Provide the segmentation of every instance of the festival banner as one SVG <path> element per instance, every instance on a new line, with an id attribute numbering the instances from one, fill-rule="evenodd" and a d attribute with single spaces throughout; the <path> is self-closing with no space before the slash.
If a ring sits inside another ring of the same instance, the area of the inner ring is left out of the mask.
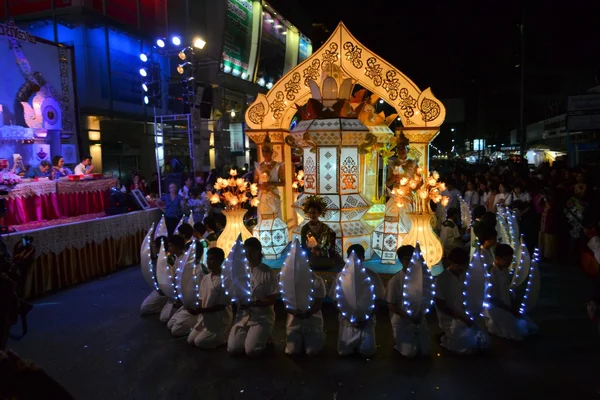
<path id="1" fill-rule="evenodd" d="M 229 128 L 230 132 L 231 153 L 234 154 L 234 153 L 243 154 L 244 150 L 244 132 L 242 123 L 232 123 Z"/>
<path id="2" fill-rule="evenodd" d="M 222 68 L 224 72 L 229 73 L 247 80 L 249 76 L 248 66 L 251 44 L 253 9 L 252 2 L 247 0 L 228 0 L 227 22 L 225 32 L 224 46 L 222 56 Z"/>

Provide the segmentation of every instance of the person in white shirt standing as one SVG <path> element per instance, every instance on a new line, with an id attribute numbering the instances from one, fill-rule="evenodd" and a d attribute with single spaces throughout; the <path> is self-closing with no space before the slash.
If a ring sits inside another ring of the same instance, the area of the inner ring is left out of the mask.
<path id="1" fill-rule="evenodd" d="M 92 164 L 92 157 L 88 155 L 87 155 L 82 158 L 82 159 L 80 163 L 75 167 L 74 171 L 74 175 L 82 175 L 86 174 L 91 173 L 94 167 Z"/>
<path id="2" fill-rule="evenodd" d="M 386 292 L 386 296 L 395 343 L 394 349 L 407 358 L 412 358 L 420 354 L 425 355 L 429 355 L 431 351 L 430 335 L 427 323 L 423 315 L 408 315 L 404 308 L 404 287 L 407 270 L 414 252 L 414 246 L 406 245 L 400 247 L 397 252 L 398 258 L 402 265 L 402 269 L 392 277 L 388 283 Z"/>
<path id="3" fill-rule="evenodd" d="M 270 267 L 262 262 L 262 245 L 257 238 L 252 237 L 243 242 L 250 270 L 251 300 L 250 305 L 240 305 L 236 313 L 235 322 L 229 335 L 228 344 L 228 352 L 233 355 L 244 354 L 252 357 L 260 355 L 264 351 L 271 336 L 275 320 L 274 305 L 276 301 L 276 296 L 279 292 L 277 277 Z"/>
<path id="4" fill-rule="evenodd" d="M 222 264 L 225 258 L 223 250 L 215 247 L 207 250 L 207 267 L 210 272 L 202 280 L 200 286 L 200 308 L 196 311 L 199 314 L 197 323 L 188 336 L 187 341 L 197 347 L 205 349 L 213 349 L 226 343 L 232 322 L 232 312 L 230 301 L 226 295 L 225 290 L 221 284 L 221 278 Z"/>

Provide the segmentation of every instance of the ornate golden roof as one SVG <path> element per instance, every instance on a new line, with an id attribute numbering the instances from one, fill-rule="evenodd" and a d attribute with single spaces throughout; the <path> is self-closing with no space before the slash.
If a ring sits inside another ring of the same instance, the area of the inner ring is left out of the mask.
<path id="1" fill-rule="evenodd" d="M 270 129 L 287 129 L 297 110 L 296 105 L 304 105 L 312 97 L 312 93 L 317 93 L 315 85 L 319 86 L 319 94 L 329 91 L 322 86 L 328 81 L 326 77 L 334 77 L 337 88 L 341 90 L 344 80 L 351 78 L 353 84 L 359 84 L 395 108 L 406 128 L 432 128 L 441 126 L 445 118 L 445 107 L 433 94 L 429 88 L 422 91 L 405 75 L 357 41 L 341 22 L 331 36 L 320 49 L 290 71 L 275 84 L 266 95 L 260 94 L 247 110 L 245 117 L 248 128 L 253 130 Z"/>

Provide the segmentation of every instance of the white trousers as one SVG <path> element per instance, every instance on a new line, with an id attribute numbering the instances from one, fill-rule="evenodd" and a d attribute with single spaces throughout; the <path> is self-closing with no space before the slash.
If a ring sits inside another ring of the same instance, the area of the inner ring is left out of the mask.
<path id="1" fill-rule="evenodd" d="M 144 300 L 141 306 L 140 311 L 140 315 L 145 315 L 160 314 L 167 301 L 167 297 L 159 294 L 156 290 L 152 290 L 152 291 Z"/>
<path id="2" fill-rule="evenodd" d="M 322 318 L 312 316 L 307 319 L 300 319 L 289 314 L 286 330 L 287 335 L 285 353 L 289 355 L 296 355 L 304 352 L 308 355 L 317 355 L 322 349 L 324 345 L 326 336 L 323 329 L 323 322 Z"/>
<path id="3" fill-rule="evenodd" d="M 168 322 L 175 312 L 177 310 L 173 307 L 174 305 L 174 301 L 169 299 L 165 304 L 160 313 L 160 321 L 164 323 L 168 323 Z"/>
<path id="4" fill-rule="evenodd" d="M 192 329 L 188 336 L 187 341 L 190 345 L 194 345 L 199 348 L 204 349 L 213 349 L 219 347 L 227 342 L 227 335 L 222 333 L 216 333 L 209 330 L 205 327 L 202 326 L 197 328 Z"/>
<path id="5" fill-rule="evenodd" d="M 185 307 L 180 307 L 172 316 L 167 323 L 167 328 L 171 331 L 172 335 L 176 337 L 187 336 L 195 326 L 199 316 L 191 314 Z"/>
<path id="6" fill-rule="evenodd" d="M 489 348 L 490 343 L 488 334 L 475 325 L 469 328 L 463 321 L 457 319 L 453 319 L 451 325 L 448 329 L 444 329 L 444 334 L 441 341 L 441 346 L 454 353 L 459 354 L 472 354 L 485 349 Z"/>
<path id="7" fill-rule="evenodd" d="M 241 321 L 233 325 L 228 338 L 228 352 L 235 355 L 244 354 L 253 357 L 260 355 L 265 349 L 272 332 L 273 325 L 269 324 L 260 324 L 253 322 L 251 326 L 246 321 Z"/>
<path id="8" fill-rule="evenodd" d="M 536 333 L 538 329 L 536 324 L 529 318 L 525 316 L 517 317 L 503 309 L 496 307 L 490 307 L 487 311 L 486 325 L 489 333 L 499 337 L 514 340 L 522 340 L 531 335 Z"/>
<path id="9" fill-rule="evenodd" d="M 396 314 L 392 314 L 391 321 L 395 343 L 394 348 L 405 357 L 412 358 L 419 354 L 424 355 L 431 355 L 431 341 L 428 326 L 426 321 L 424 318 L 418 325 Z"/>
<path id="10" fill-rule="evenodd" d="M 359 328 L 352 325 L 349 321 L 343 319 L 340 321 L 338 341 L 338 355 L 345 356 L 357 353 L 363 356 L 368 357 L 372 356 L 376 354 L 375 325 L 375 321 L 372 319 L 366 322 L 363 328 Z"/>

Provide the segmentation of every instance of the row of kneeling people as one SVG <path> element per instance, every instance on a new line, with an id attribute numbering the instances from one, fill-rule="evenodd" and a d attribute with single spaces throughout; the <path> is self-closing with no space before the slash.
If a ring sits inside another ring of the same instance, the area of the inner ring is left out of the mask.
<path id="1" fill-rule="evenodd" d="M 222 249 L 215 247 L 207 249 L 204 265 L 197 269 L 198 297 L 197 306 L 188 308 L 180 304 L 176 296 L 167 296 L 156 286 L 140 307 L 142 315 L 157 314 L 175 336 L 187 336 L 188 343 L 204 349 L 212 349 L 226 344 L 229 353 L 256 356 L 262 353 L 270 342 L 275 320 L 274 304 L 280 292 L 276 273 L 262 261 L 262 246 L 257 238 L 249 238 L 243 243 L 250 271 L 250 303 L 238 305 L 235 317 L 232 312 L 231 301 L 222 285 L 221 276 L 225 255 Z M 430 334 L 424 315 L 412 315 L 403 308 L 405 276 L 415 249 L 411 246 L 401 246 L 396 253 L 403 268 L 392 277 L 385 288 L 378 274 L 366 267 L 366 272 L 373 282 L 375 301 L 373 312 L 367 319 L 352 321 L 339 313 L 338 353 L 343 356 L 357 353 L 367 357 L 376 353 L 375 329 L 377 309 L 386 302 L 391 320 L 396 350 L 406 357 L 430 354 Z M 489 348 L 489 335 L 469 316 L 464 307 L 463 288 L 467 268 L 469 264 L 469 254 L 463 249 L 456 247 L 446 259 L 444 271 L 435 278 L 435 303 L 439 324 L 442 330 L 441 345 L 453 353 L 470 354 Z M 538 328 L 512 304 L 508 271 L 513 255 L 510 246 L 498 245 L 493 265 L 490 269 L 490 288 L 487 301 L 490 307 L 485 310 L 485 324 L 489 333 L 509 339 L 521 340 L 535 332 Z M 325 340 L 321 307 L 327 294 L 335 301 L 335 281 L 328 293 L 323 279 L 313 273 L 313 285 L 312 304 L 307 312 L 287 311 L 285 354 L 301 354 L 316 355 L 322 350 Z M 180 236 L 173 236 L 168 239 L 168 261 L 171 266 L 175 265 L 178 257 L 182 257 L 191 242 Z M 352 251 L 359 260 L 364 260 L 364 247 L 353 244 L 348 250 L 348 257 Z M 155 244 L 159 246 L 166 238 L 158 238 Z M 197 253 L 203 250 L 198 245 Z"/>

